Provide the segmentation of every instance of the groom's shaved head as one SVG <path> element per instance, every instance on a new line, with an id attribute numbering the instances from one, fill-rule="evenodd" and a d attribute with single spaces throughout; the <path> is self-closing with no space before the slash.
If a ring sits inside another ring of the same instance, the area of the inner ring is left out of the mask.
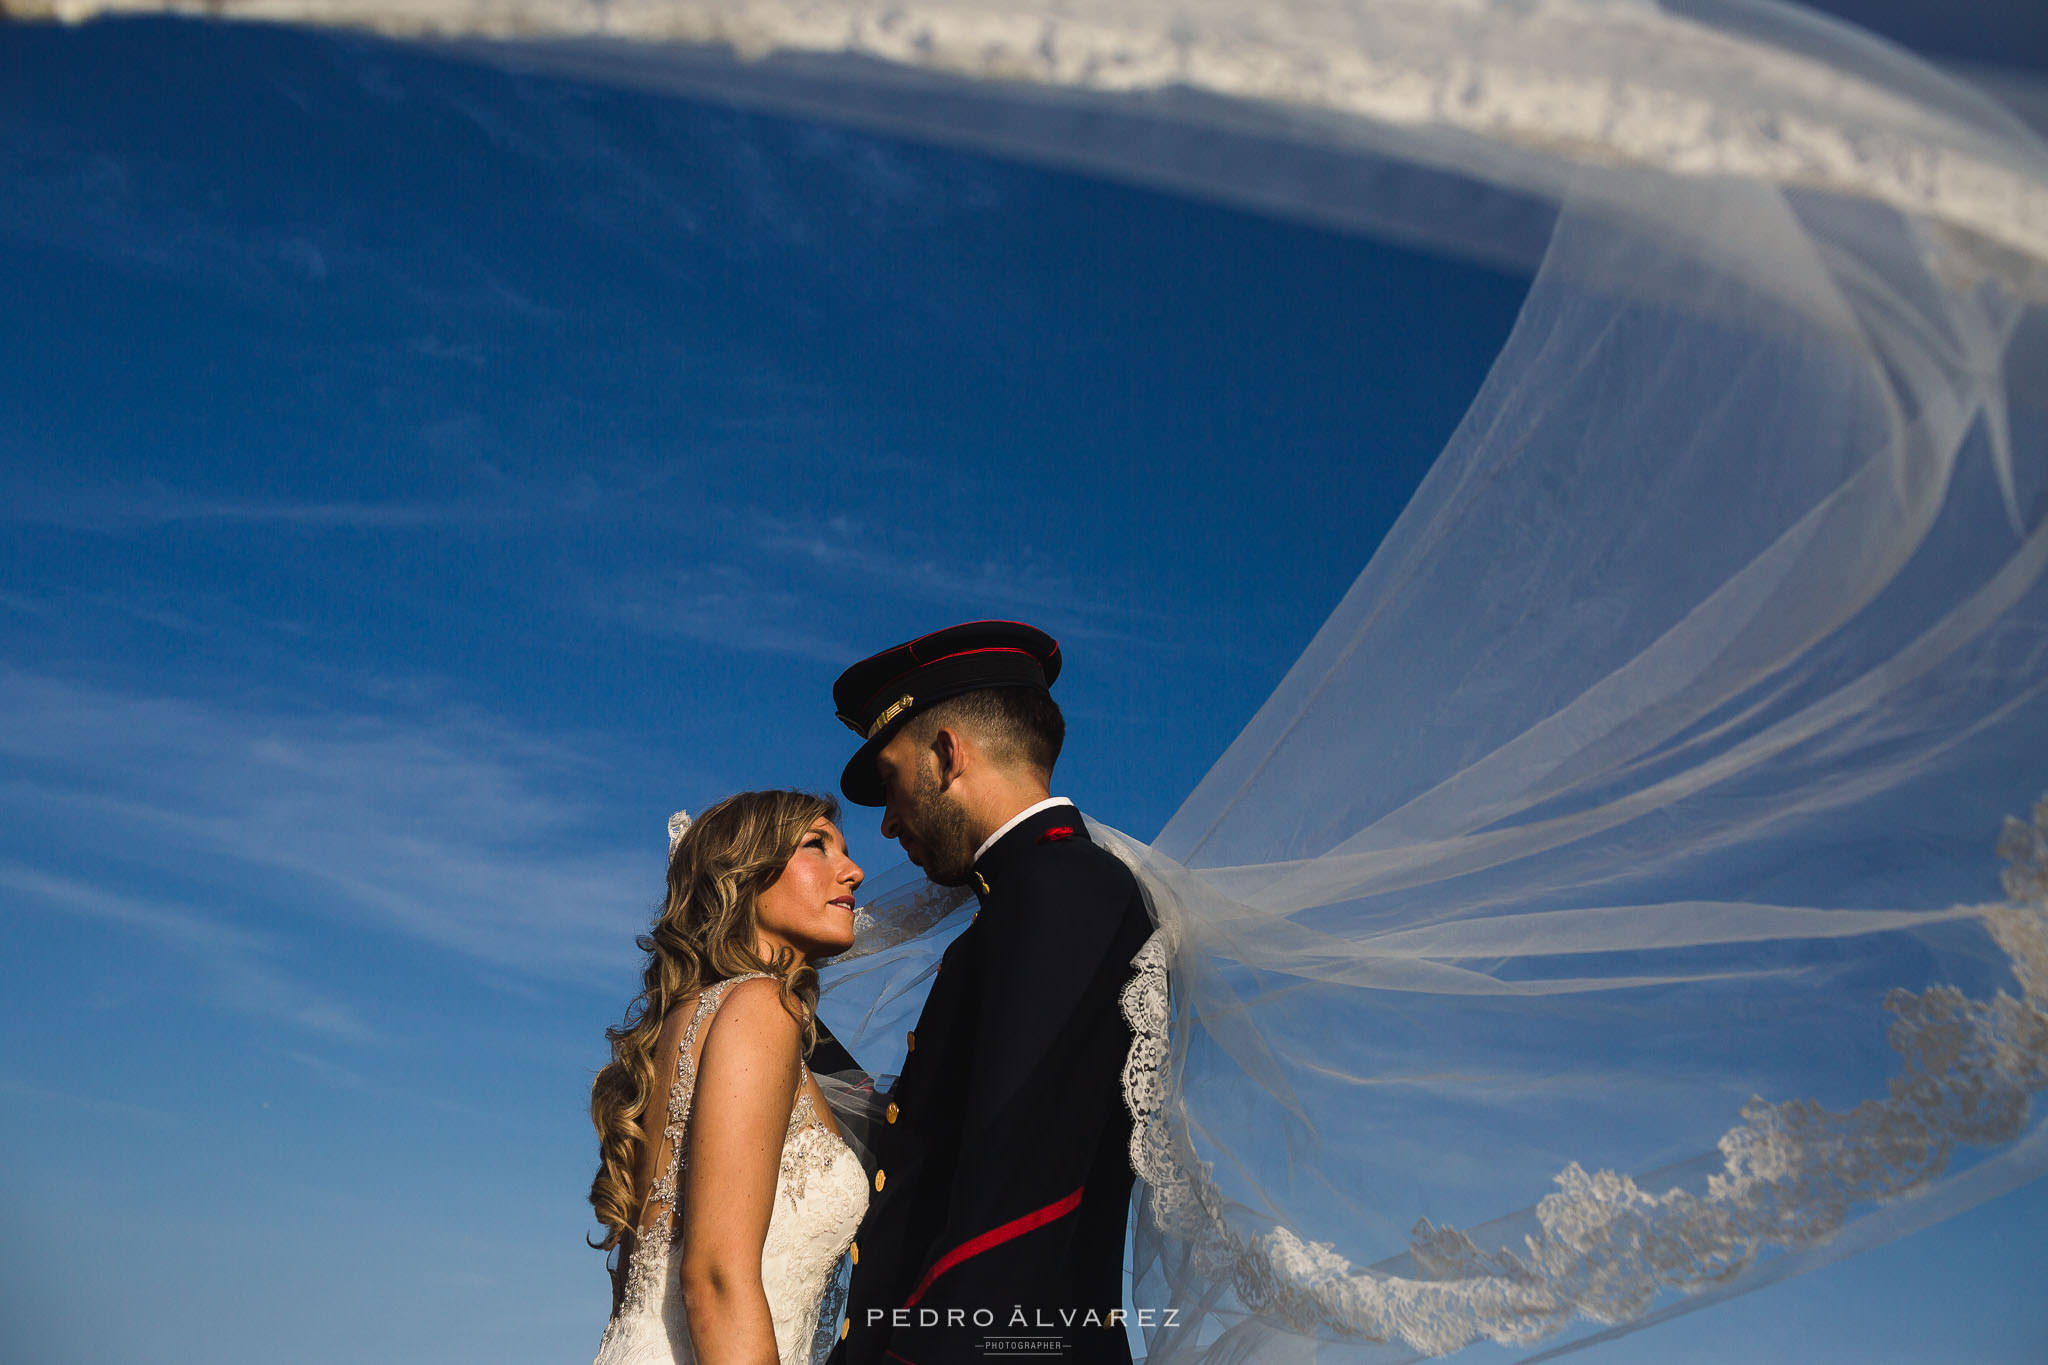
<path id="1" fill-rule="evenodd" d="M 918 713 L 904 728 L 914 747 L 923 748 L 943 728 L 969 735 L 992 761 L 1004 767 L 1027 765 L 1049 776 L 1061 751 L 1065 730 L 1063 714 L 1046 690 L 1028 687 L 1005 687 L 976 690 L 941 701 Z"/>

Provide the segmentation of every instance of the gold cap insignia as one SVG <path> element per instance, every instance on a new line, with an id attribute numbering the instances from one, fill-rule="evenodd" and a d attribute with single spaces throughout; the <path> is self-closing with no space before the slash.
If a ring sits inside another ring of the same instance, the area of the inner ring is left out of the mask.
<path id="1" fill-rule="evenodd" d="M 907 708 L 915 704 L 912 695 L 905 694 L 883 711 L 867 729 L 863 738 L 871 739 Z"/>

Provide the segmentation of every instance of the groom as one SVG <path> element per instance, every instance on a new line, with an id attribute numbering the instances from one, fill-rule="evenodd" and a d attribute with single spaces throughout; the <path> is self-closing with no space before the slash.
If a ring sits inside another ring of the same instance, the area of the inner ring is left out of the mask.
<path id="1" fill-rule="evenodd" d="M 854 1245 L 850 1296 L 833 1365 L 950 1365 L 1023 1352 L 1085 1362 L 1130 1362 L 1122 1315 L 1122 1248 L 1132 1176 L 1121 1074 L 1132 1038 L 1118 999 L 1152 926 L 1133 875 L 1093 841 L 1078 810 L 1048 791 L 1065 724 L 1049 690 L 1061 667 L 1057 644 L 1041 631 L 1013 622 L 977 622 L 951 627 L 880 653 L 847 669 L 833 689 L 839 715 L 864 741 L 843 772 L 842 791 L 853 803 L 884 808 L 881 828 L 934 883 L 971 886 L 981 903 L 968 928 L 946 949 L 877 1132 L 869 1209 Z"/>

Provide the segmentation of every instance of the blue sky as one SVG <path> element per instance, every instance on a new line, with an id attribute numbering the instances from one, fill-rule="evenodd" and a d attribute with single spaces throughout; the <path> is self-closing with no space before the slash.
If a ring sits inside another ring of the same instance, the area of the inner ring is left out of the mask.
<path id="1" fill-rule="evenodd" d="M 598 1257 L 580 1246 L 593 1147 L 583 1104 L 659 890 L 666 815 L 747 785 L 831 786 L 851 739 L 829 714 L 830 681 L 854 657 L 958 618 L 1021 615 L 1062 637 L 1072 738 L 1058 785 L 1102 820 L 1150 836 L 1248 717 L 1350 582 L 1454 425 L 1514 318 L 1523 282 L 1473 267 L 1114 185 L 722 108 L 500 73 L 358 40 L 158 22 L 0 33 L 0 452 L 0 1022 L 0 1328 L 28 1361 L 544 1361 L 592 1351 L 607 1299 Z M 2019 1361 L 2048 1337 L 2037 1285 L 2044 1199 L 2029 1193 L 1956 1221 L 1939 1246 L 1893 1247 L 1817 1276 L 1841 1359 L 1927 1359 L 1938 1324 L 1891 1308 L 1937 1261 L 1983 1304 L 1957 1358 Z M 1645 1358 L 1626 1343 L 1586 1359 L 1722 1359 L 1746 1341 L 1812 1360 L 1817 1321 L 1787 1287 L 1713 1312 Z M 848 833 L 870 872 L 897 862 L 863 812 Z"/>

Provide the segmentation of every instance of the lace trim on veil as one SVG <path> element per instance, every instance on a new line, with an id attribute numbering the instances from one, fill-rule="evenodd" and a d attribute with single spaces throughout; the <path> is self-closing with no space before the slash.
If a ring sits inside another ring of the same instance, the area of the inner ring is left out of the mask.
<path id="1" fill-rule="evenodd" d="M 1812 1247 L 1842 1229 L 1852 1205 L 1896 1199 L 1942 1174 L 1956 1146 L 2007 1144 L 2025 1131 L 2033 1094 L 2048 1086 L 2048 796 L 2026 822 L 2008 818 L 1998 844 L 2010 905 L 1981 907 L 1982 924 L 2007 957 L 2021 994 L 1974 1001 L 1950 985 L 1888 993 L 1888 1040 L 1903 1064 L 1884 1097 L 1834 1112 L 1808 1100 L 1750 1101 L 1717 1144 L 1723 1164 L 1700 1195 L 1677 1188 L 1654 1194 L 1619 1173 L 1567 1165 L 1534 1212 L 1540 1229 L 1517 1251 L 1483 1252 L 1466 1233 L 1422 1220 L 1412 1232 L 1409 1254 L 1429 1279 L 1356 1269 L 1328 1243 L 1306 1242 L 1283 1224 L 1249 1236 L 1191 1146 L 1186 1106 L 1171 1074 L 1169 966 L 1177 943 L 1169 920 L 1137 953 L 1120 1005 L 1135 1034 L 1122 1078 L 1133 1125 L 1129 1152 L 1160 1232 L 1188 1244 L 1199 1272 L 1232 1287 L 1243 1306 L 1298 1331 L 1400 1341 L 1423 1354 L 1445 1354 L 1484 1337 L 1503 1344 L 1528 1344 L 1561 1330 L 1575 1314 L 1607 1325 L 1637 1317 L 1665 1290 L 1696 1291 L 1732 1276 L 1764 1251 Z"/>
<path id="2" fill-rule="evenodd" d="M 1121 1013 L 1133 1031 L 1133 1039 L 1122 1075 L 1123 1098 L 1133 1121 L 1128 1150 L 1134 1173 L 1157 1188 L 1152 1172 L 1165 1172 L 1171 1153 L 1153 1151 L 1153 1144 L 1162 1137 L 1170 1022 L 1170 992 L 1168 970 L 1171 954 L 1167 929 L 1158 929 L 1132 959 L 1135 974 L 1120 994 Z"/>
<path id="3" fill-rule="evenodd" d="M 2041 259 L 2048 257 L 2048 191 L 1958 121 L 1932 118 L 1878 85 L 1790 49 L 1653 7 L 1586 3 L 1472 7 L 1466 15 L 1432 4 L 1387 2 L 1357 14 L 1302 0 L 1249 11 L 1242 5 L 1183 0 L 1169 14 L 1144 4 L 1082 15 L 1054 2 L 993 7 L 970 0 L 865 0 L 825 6 L 806 0 L 620 5 L 588 0 L 489 7 L 458 0 L 0 0 L 0 15 L 79 22 L 97 15 L 156 11 L 347 25 L 404 37 L 589 38 L 727 46 L 744 60 L 791 53 L 858 56 L 905 69 L 1097 94 L 1182 90 L 1291 111 L 1321 111 L 1389 129 L 1475 137 L 1528 152 L 1687 176 L 1734 176 L 1864 197 L 1936 219 Z M 1716 92 L 1738 89 L 1739 104 Z"/>

